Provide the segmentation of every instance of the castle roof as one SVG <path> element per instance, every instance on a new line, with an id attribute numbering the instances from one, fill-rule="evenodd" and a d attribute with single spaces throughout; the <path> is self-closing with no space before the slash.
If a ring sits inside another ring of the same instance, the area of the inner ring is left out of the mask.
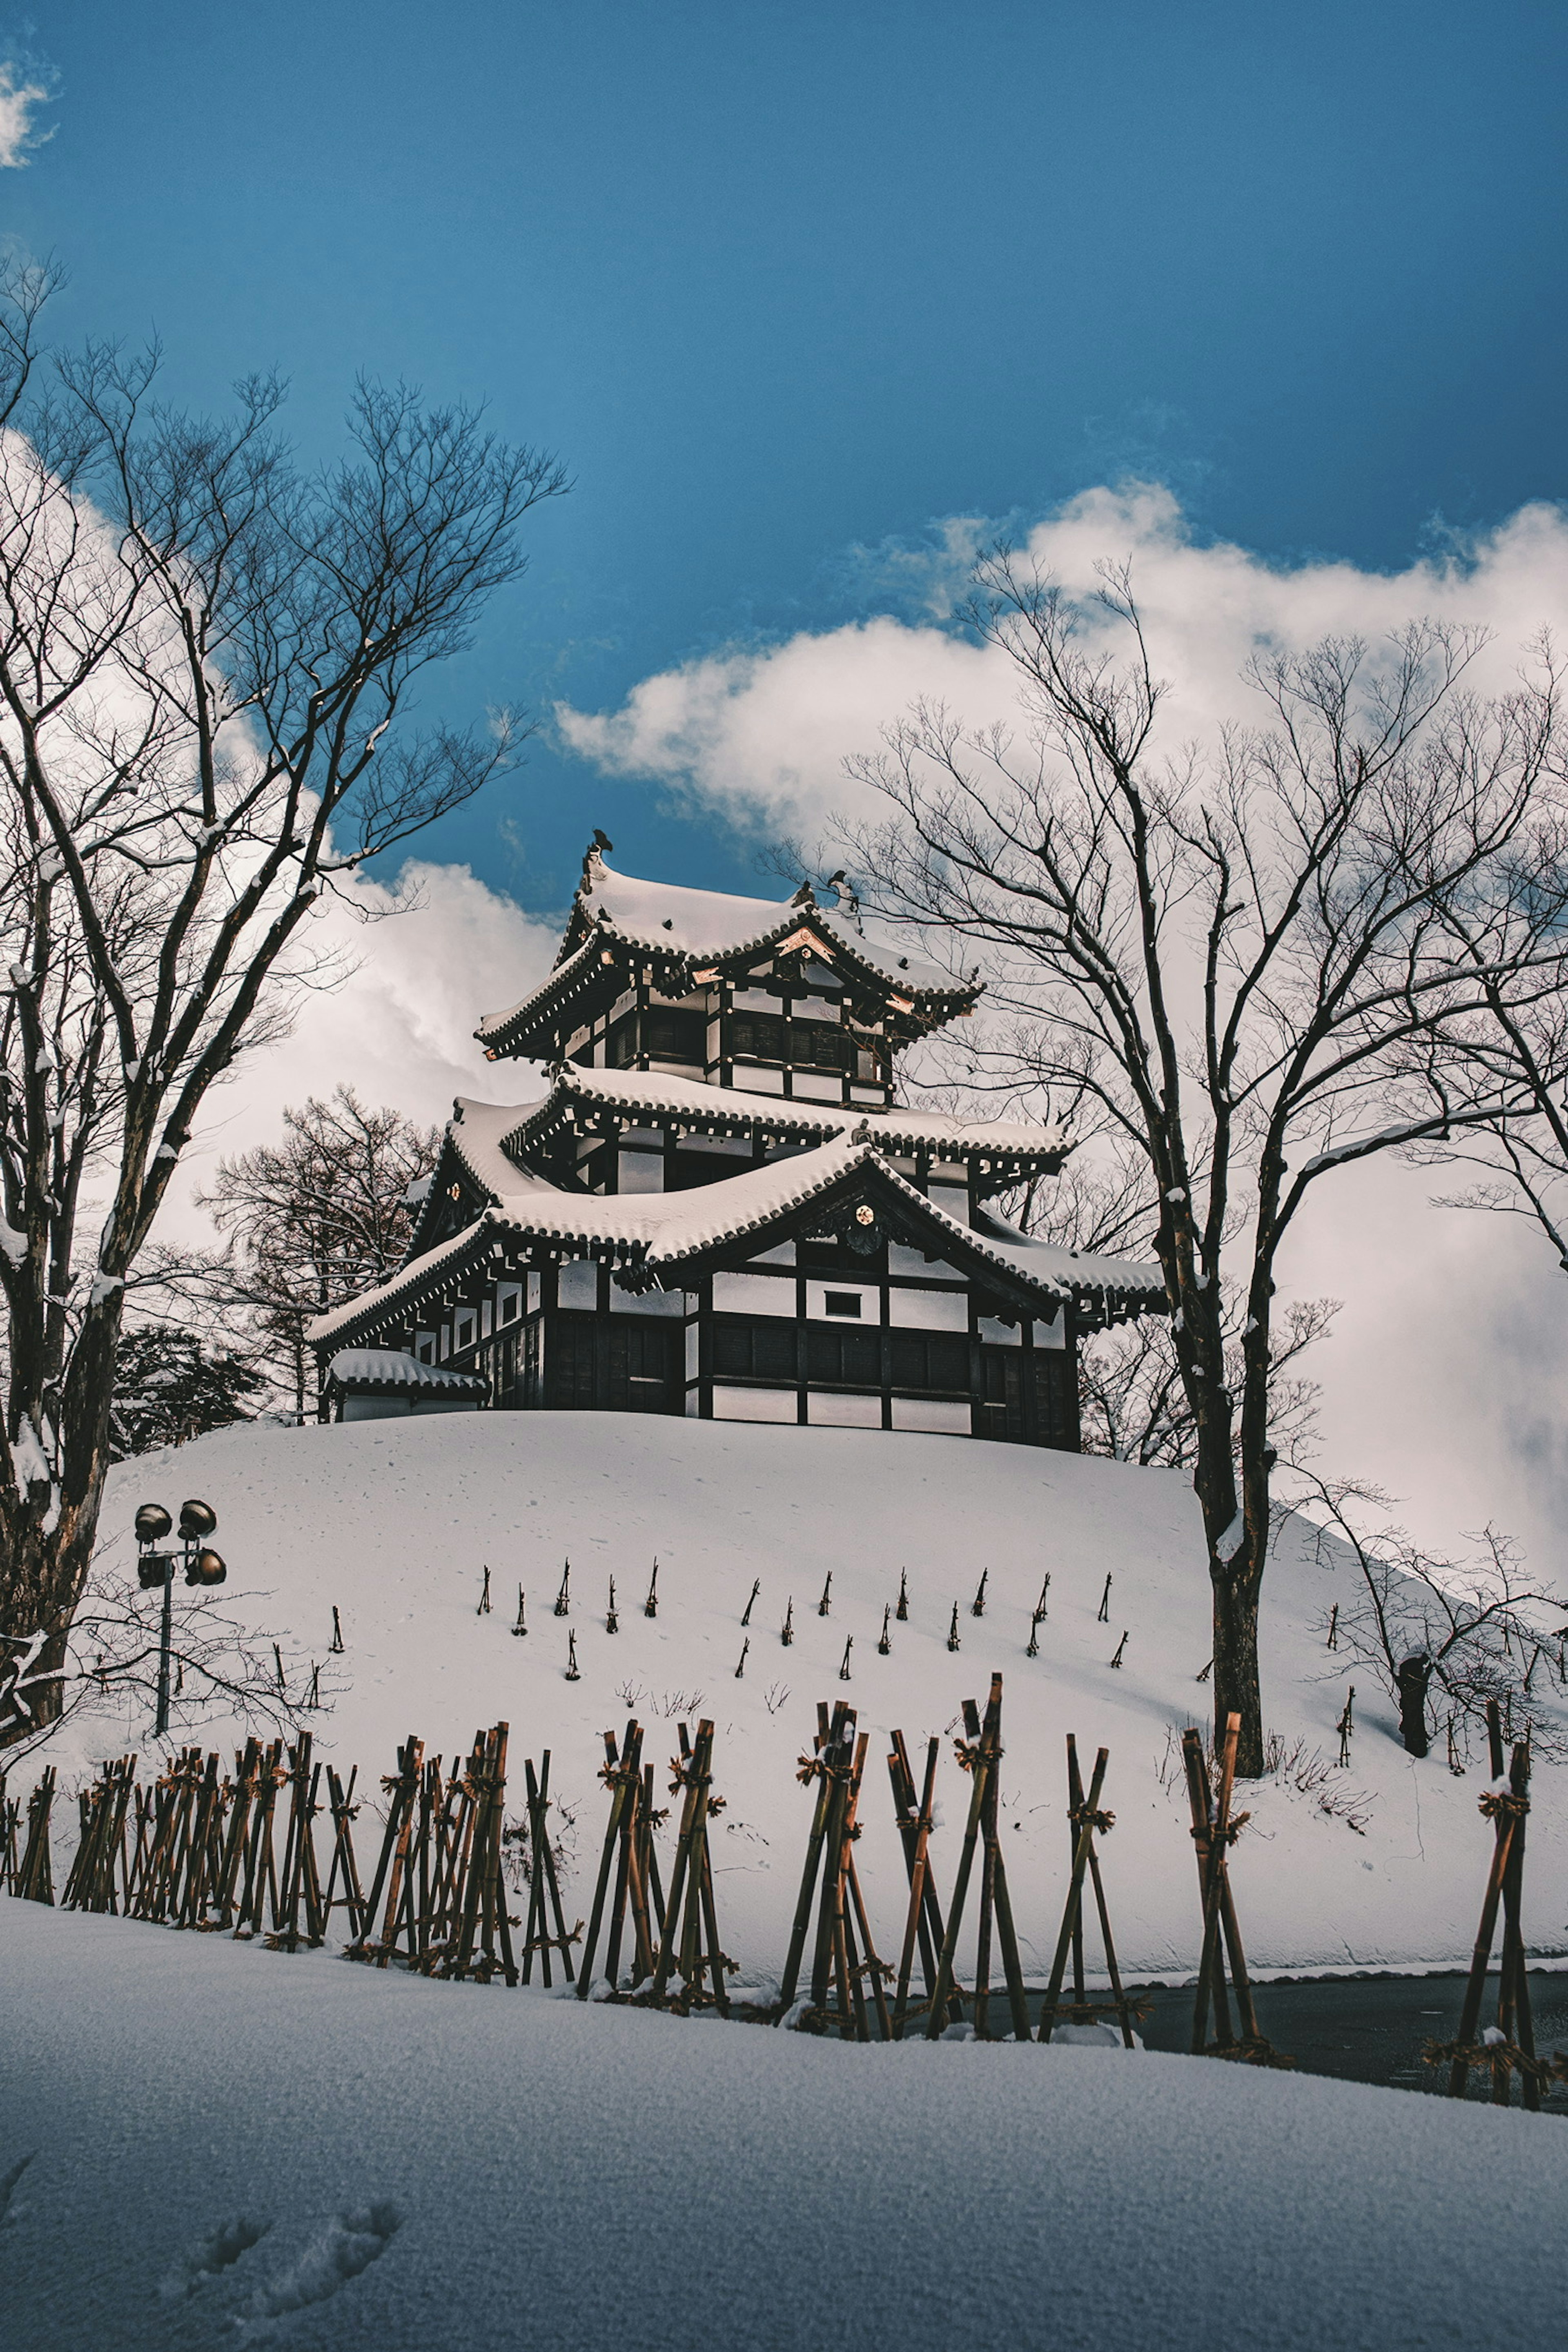
<path id="1" fill-rule="evenodd" d="M 847 912 L 819 907 L 809 891 L 786 903 L 646 881 L 615 872 L 595 851 L 590 855 L 555 966 L 550 975 L 516 1004 L 484 1018 L 474 1034 L 492 1058 L 527 1053 L 603 984 L 604 974 L 634 959 L 652 965 L 656 985 L 668 994 L 684 994 L 700 969 L 799 946 L 807 948 L 846 976 L 875 988 L 922 1028 L 935 1026 L 974 1003 L 980 986 L 865 932 Z"/>
<path id="2" fill-rule="evenodd" d="M 852 1199 L 872 1197 L 931 1254 L 970 1265 L 1028 1304 L 1055 1307 L 1070 1297 L 1089 1328 L 1161 1307 L 1164 1286 L 1158 1266 L 1076 1253 L 1025 1236 L 997 1219 L 984 1218 L 974 1227 L 959 1222 L 889 1165 L 885 1145 L 855 1133 L 727 1179 L 676 1192 L 605 1196 L 570 1192 L 515 1166 L 500 1148 L 509 1111 L 498 1106 L 465 1106 L 459 1150 L 492 1202 L 459 1234 L 413 1259 L 388 1282 L 315 1320 L 308 1336 L 315 1346 L 384 1321 L 389 1311 L 415 1302 L 497 1247 L 543 1244 L 552 1256 L 609 1259 L 628 1289 L 679 1288 L 716 1252 L 747 1241 L 764 1248 L 769 1234 L 816 1206 L 826 1216 Z"/>
<path id="3" fill-rule="evenodd" d="M 657 1071 L 595 1069 L 567 1063 L 553 1071 L 549 1095 L 517 1110 L 504 1143 L 518 1150 L 566 1118 L 589 1118 L 601 1110 L 623 1121 L 638 1117 L 683 1126 L 692 1133 L 741 1134 L 762 1127 L 784 1136 L 819 1142 L 862 1128 L 884 1151 L 966 1159 L 982 1154 L 1002 1161 L 1059 1162 L 1066 1146 L 1059 1129 L 1026 1121 L 963 1119 L 933 1110 L 821 1104 L 723 1087 Z M 474 1113 L 492 1107 L 462 1104 L 458 1123 L 466 1125 Z"/>

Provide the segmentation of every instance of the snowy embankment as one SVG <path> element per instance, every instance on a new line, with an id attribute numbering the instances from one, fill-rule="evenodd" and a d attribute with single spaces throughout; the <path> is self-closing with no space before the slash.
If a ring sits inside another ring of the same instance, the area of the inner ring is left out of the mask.
<path id="1" fill-rule="evenodd" d="M 945 2352 L 965 2343 L 1069 2352 L 1418 2352 L 1503 2344 L 1529 2352 L 1561 2342 L 1559 2222 L 1568 2197 L 1568 2140 L 1558 2119 L 1152 2053 L 965 2043 L 862 2046 L 360 1969 L 322 1954 L 274 1955 L 228 1941 L 0 1901 L 0 2336 L 9 2352 L 199 2352 L 271 2342 L 319 2352 Z"/>
<path id="2" fill-rule="evenodd" d="M 823 1698 L 850 1700 L 872 1738 L 858 1855 L 881 1948 L 896 1950 L 908 1894 L 885 1772 L 886 1733 L 902 1727 L 912 1750 L 944 1734 L 934 1855 L 939 1887 L 951 1883 L 969 1784 L 951 1755 L 961 1703 L 1005 1674 L 1004 1838 L 1026 1967 L 1047 1970 L 1067 1883 L 1063 1735 L 1110 1749 L 1106 1880 L 1125 1972 L 1170 1979 L 1196 1966 L 1198 1900 L 1175 1734 L 1205 1716 L 1208 1593 L 1194 1499 L 1184 1476 L 1015 1446 L 949 1439 L 583 1414 L 504 1414 L 289 1430 L 238 1428 L 115 1472 L 103 1527 L 124 1565 L 134 1505 L 201 1494 L 216 1507 L 230 1576 L 224 1601 L 289 1633 L 340 1680 L 332 1710 L 311 1717 L 319 1748 L 358 1766 L 372 1789 L 408 1732 L 448 1755 L 497 1718 L 510 1720 L 513 1768 L 549 1747 L 566 1853 L 569 1917 L 586 1910 L 605 1818 L 600 1734 L 635 1712 L 649 1727 L 649 1756 L 674 1752 L 677 1715 L 701 1712 L 716 1720 L 716 1786 L 728 1801 L 714 1837 L 719 1916 L 725 1947 L 754 1972 L 781 1966 L 812 1800 L 794 1774 Z M 1250 1958 L 1265 1971 L 1400 1967 L 1468 1959 L 1492 1837 L 1476 1811 L 1482 1771 L 1454 1778 L 1440 1751 L 1416 1765 L 1397 1743 L 1394 1706 L 1361 1672 L 1351 1769 L 1313 1792 L 1280 1777 L 1243 1791 L 1252 1820 L 1235 1852 L 1234 1876 Z M 1287 1746 L 1331 1759 L 1351 1667 L 1323 1643 L 1330 1606 L 1352 1600 L 1352 1569 L 1321 1562 L 1289 1530 L 1266 1581 L 1262 1634 L 1267 1721 Z M 1564 1777 L 1538 1771 L 1524 1924 L 1532 1952 L 1563 1953 Z M 61 1786 L 88 1755 L 150 1746 L 145 1724 L 101 1720 L 70 1728 Z M 884 1658 L 876 1645 L 903 1569 L 911 1610 Z M 1037 1659 L 1026 1657 L 1030 1612 L 1050 1575 Z M 735 1677 L 752 1580 L 760 1581 L 743 1678 Z M 570 1618 L 552 1614 L 566 1559 L 572 1560 Z M 653 1557 L 659 1559 L 658 1618 L 642 1611 Z M 519 1581 L 527 1588 L 527 1638 L 511 1636 Z M 237 1727 L 215 1721 L 200 1736 L 230 1748 Z M 605 1630 L 610 1577 L 616 1578 L 619 1633 Z M 374 1860 L 374 1821 L 361 1815 L 362 1860 Z M 970 1613 L 981 1570 L 988 1570 L 984 1617 Z M 347 1649 L 327 1658 L 336 1604 Z M 475 1613 L 488 1563 L 494 1612 Z M 563 1679 L 573 1632 L 582 1679 Z M 955 1601 L 962 1651 L 945 1647 Z M 793 1599 L 795 1640 L 779 1640 Z M 830 1614 L 816 1612 L 830 1570 Z"/>

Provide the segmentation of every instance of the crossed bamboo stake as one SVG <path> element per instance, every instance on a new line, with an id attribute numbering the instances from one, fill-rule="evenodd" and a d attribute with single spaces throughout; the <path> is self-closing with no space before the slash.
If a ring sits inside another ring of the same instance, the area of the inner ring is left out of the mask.
<path id="1" fill-rule="evenodd" d="M 682 1990 L 672 2006 L 687 2011 L 693 2006 L 711 2004 L 721 2017 L 730 2014 L 725 1978 L 737 1966 L 722 1951 L 717 1926 L 708 1831 L 710 1818 L 725 1801 L 711 1793 L 714 1726 L 710 1719 L 701 1719 L 693 1743 L 683 1722 L 679 1727 L 680 1755 L 671 1760 L 671 1794 L 683 1794 L 682 1813 L 663 1927 L 647 2000 L 658 2006 L 668 1999 L 670 1978 L 679 1966 Z M 711 1990 L 703 1990 L 705 1976 Z"/>
<path id="2" fill-rule="evenodd" d="M 530 1898 L 522 1957 L 521 1981 L 531 1983 L 534 1953 L 541 1955 L 542 1984 L 547 1990 L 552 1986 L 551 1950 L 559 1949 L 567 1983 L 574 1982 L 572 1945 L 582 1937 L 583 1924 L 580 1918 L 571 1935 L 566 1929 L 554 1862 L 547 1828 L 551 1750 L 544 1749 L 537 1777 L 531 1759 L 524 1761 L 531 1857 Z M 548 1933 L 547 1899 L 553 1916 L 555 1934 Z"/>
<path id="3" fill-rule="evenodd" d="M 1520 2073 L 1523 2106 L 1539 2111 L 1542 2080 L 1568 2077 L 1568 2064 L 1560 2052 L 1552 2063 L 1537 2058 L 1521 1924 L 1521 1892 L 1531 1769 L 1529 1742 L 1514 1743 L 1505 1785 L 1503 1740 L 1498 1702 L 1487 1701 L 1487 1723 L 1492 1785 L 1479 1797 L 1480 1811 L 1493 1822 L 1494 1843 L 1458 2038 L 1448 2044 L 1429 2043 L 1425 2054 L 1429 2063 L 1449 2063 L 1449 2095 L 1465 2096 L 1470 2066 L 1490 2066 L 1492 2104 L 1509 2105 L 1511 2073 Z M 1500 1903 L 1504 1915 L 1497 2022 L 1501 2040 L 1480 2044 L 1478 2033 Z"/>
<path id="4" fill-rule="evenodd" d="M 891 2028 L 893 2039 L 902 2040 L 908 2019 L 926 2012 L 935 1990 L 938 1958 L 946 1935 L 930 1864 L 929 1843 L 933 1825 L 933 1800 L 940 1741 L 934 1735 L 928 1743 L 923 1785 L 917 1801 L 915 1783 L 902 1731 L 894 1731 L 888 1762 L 895 1809 L 910 1884 L 910 1903 L 898 1971 Z M 909 2000 L 913 1958 L 918 1944 L 927 2000 L 911 2007 Z M 962 1994 L 956 1987 L 950 1997 L 948 2022 L 962 2021 Z"/>
<path id="5" fill-rule="evenodd" d="M 1110 1752 L 1102 1746 L 1097 1754 L 1087 1799 L 1083 1789 L 1074 1734 L 1067 1734 L 1069 1815 L 1073 1837 L 1071 1879 L 1038 2032 L 1040 2042 L 1049 2042 L 1060 2019 L 1084 2024 L 1099 2020 L 1107 2006 L 1119 2022 L 1124 2048 L 1134 2048 L 1133 2009 L 1122 1989 L 1095 1843 L 1095 1833 L 1108 1834 L 1114 1824 L 1115 1814 L 1099 1810 Z M 1092 1885 L 1112 1995 L 1110 2005 L 1089 2004 L 1086 1998 L 1082 1910 L 1085 1873 Z M 1073 2000 L 1064 2006 L 1061 1992 L 1070 1950 L 1073 1970 Z"/>
<path id="6" fill-rule="evenodd" d="M 890 1972 L 876 1952 L 854 1855 L 859 1799 L 869 1736 L 857 1733 L 857 1712 L 840 1701 L 831 1711 L 821 1702 L 813 1754 L 800 1759 L 796 1776 L 805 1787 L 816 1782 L 816 1795 L 796 1909 L 774 2022 L 797 2014 L 796 1999 L 814 1895 L 818 1898 L 808 2012 L 818 2025 L 837 2024 L 841 2035 L 870 2041 L 873 2014 L 878 2040 L 890 2039 L 891 2026 L 884 1986 Z"/>
<path id="7" fill-rule="evenodd" d="M 1001 1743 L 1002 1676 L 994 1674 L 984 1718 L 972 1700 L 963 1704 L 966 1739 L 954 1743 L 958 1760 L 973 1776 L 971 1802 L 945 1935 L 942 1940 L 926 2024 L 926 2038 L 937 2039 L 945 2029 L 949 2001 L 954 1988 L 954 1959 L 976 1848 L 984 1842 L 973 1995 L 975 2033 L 987 2039 L 992 1919 L 999 1936 L 1015 2040 L 1026 2041 L 1031 2038 L 1021 1967 L 997 1826 L 997 1782 L 1003 1749 Z"/>
<path id="8" fill-rule="evenodd" d="M 612 1732 L 604 1733 L 606 1760 L 600 1776 L 612 1791 L 612 1804 L 584 1950 L 578 1998 L 587 1999 L 593 1980 L 593 1965 L 613 1870 L 615 1882 L 604 1974 L 613 1990 L 619 1986 L 621 1944 L 629 1910 L 634 1933 L 630 1985 L 633 1991 L 656 1971 L 658 1939 L 662 1937 L 666 1917 L 652 1837 L 653 1827 L 666 1816 L 653 1809 L 654 1767 L 642 1765 L 643 1730 L 635 1719 L 628 1722 L 619 1751 Z"/>
<path id="9" fill-rule="evenodd" d="M 1183 1746 L 1203 1907 L 1203 1934 L 1191 2045 L 1193 2054 L 1209 2054 L 1266 2065 L 1290 2066 L 1295 2061 L 1277 2053 L 1258 2028 L 1228 1874 L 1228 1851 L 1250 1815 L 1231 1815 L 1241 1717 L 1229 1714 L 1222 1748 L 1217 1795 L 1212 1789 L 1202 1734 L 1193 1727 L 1184 1733 Z M 1232 2032 L 1226 1986 L 1226 1958 L 1241 2030 L 1239 2040 Z M 1215 2025 L 1215 2042 L 1209 2045 L 1207 2032 L 1211 1998 Z"/>

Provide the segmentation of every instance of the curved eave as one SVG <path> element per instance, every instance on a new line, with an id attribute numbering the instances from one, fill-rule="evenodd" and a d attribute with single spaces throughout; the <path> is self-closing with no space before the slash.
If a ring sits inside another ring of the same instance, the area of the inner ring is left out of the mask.
<path id="1" fill-rule="evenodd" d="M 1096 1329 L 1139 1314 L 1165 1311 L 1152 1267 L 1141 1282 L 1119 1283 L 1100 1274 L 1077 1278 L 1068 1265 L 1046 1272 L 1021 1267 L 1005 1248 L 950 1216 L 886 1163 L 873 1144 L 852 1145 L 827 1174 L 803 1169 L 803 1182 L 784 1185 L 748 1215 L 742 1193 L 739 1213 L 689 1241 L 662 1231 L 651 1201 L 680 1201 L 694 1217 L 704 1205 L 718 1211 L 726 1183 L 697 1188 L 691 1194 L 650 1196 L 646 1205 L 562 1194 L 560 1213 L 552 1216 L 547 1200 L 531 1201 L 526 1217 L 504 1206 L 486 1209 L 469 1228 L 408 1265 L 380 1288 L 316 1321 L 307 1334 L 311 1345 L 344 1347 L 384 1328 L 390 1317 L 406 1319 L 426 1297 L 445 1295 L 479 1256 L 514 1243 L 555 1258 L 604 1260 L 617 1267 L 628 1291 L 687 1287 L 694 1275 L 731 1263 L 737 1248 L 751 1255 L 790 1233 L 800 1219 L 828 1219 L 864 1200 L 881 1201 L 900 1230 L 934 1256 L 975 1269 L 990 1287 L 1029 1310 L 1071 1298 L 1080 1329 Z M 728 1181 L 748 1188 L 759 1171 Z"/>
<path id="2" fill-rule="evenodd" d="M 906 1019 L 918 1014 L 921 1029 L 938 1026 L 973 1007 L 983 992 L 982 982 L 955 983 L 952 988 L 935 988 L 904 981 L 854 946 L 842 931 L 820 921 L 821 909 L 785 908 L 779 920 L 750 939 L 705 950 L 673 950 L 668 940 L 622 929 L 606 911 L 587 921 L 578 900 L 566 940 L 582 922 L 583 936 L 536 990 L 516 1006 L 482 1020 L 473 1034 L 492 1060 L 548 1047 L 552 1031 L 574 1003 L 591 995 L 617 948 L 631 957 L 652 962 L 661 992 L 673 996 L 688 993 L 695 973 L 748 961 L 805 932 L 830 966 L 848 965 L 863 981 L 907 1003 Z"/>
<path id="3" fill-rule="evenodd" d="M 703 1087 L 714 1102 L 697 1104 L 651 1090 L 639 1100 L 598 1088 L 593 1082 L 595 1075 L 567 1064 L 555 1072 L 550 1095 L 500 1139 L 503 1150 L 521 1153 L 575 1127 L 599 1119 L 622 1125 L 663 1120 L 694 1133 L 743 1137 L 761 1126 L 806 1144 L 834 1141 L 863 1124 L 867 1140 L 879 1151 L 910 1157 L 923 1155 L 993 1163 L 982 1171 L 997 1175 L 1002 1185 L 1031 1175 L 1058 1173 L 1067 1158 L 1067 1147 L 1056 1142 L 1033 1149 L 961 1136 L 940 1136 L 920 1128 L 901 1128 L 893 1114 L 860 1107 L 812 1106 L 781 1097 L 748 1097 L 744 1107 L 722 1099 L 730 1090 Z"/>

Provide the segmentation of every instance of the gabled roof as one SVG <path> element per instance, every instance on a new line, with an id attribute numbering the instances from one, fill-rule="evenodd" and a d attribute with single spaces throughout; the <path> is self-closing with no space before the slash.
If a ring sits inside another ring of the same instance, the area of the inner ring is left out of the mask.
<path id="1" fill-rule="evenodd" d="M 975 1002 L 980 987 L 863 932 L 845 913 L 818 907 L 813 898 L 785 903 L 647 882 L 616 873 L 595 853 L 577 893 L 556 967 L 547 979 L 515 1005 L 482 1019 L 475 1034 L 493 1058 L 524 1050 L 524 1043 L 593 992 L 606 963 L 618 962 L 617 949 L 630 950 L 656 964 L 656 981 L 665 993 L 685 994 L 694 971 L 707 965 L 786 946 L 797 936 L 835 966 L 903 999 L 928 1022 L 947 1018 Z"/>
<path id="2" fill-rule="evenodd" d="M 569 1193 L 511 1169 L 511 1187 L 459 1234 L 406 1265 L 391 1281 L 316 1320 L 308 1335 L 316 1346 L 374 1326 L 406 1300 L 408 1306 L 497 1245 L 542 1244 L 554 1256 L 608 1258 L 631 1290 L 678 1287 L 714 1255 L 744 1241 L 765 1248 L 769 1234 L 815 1206 L 826 1217 L 856 1199 L 875 1198 L 932 1255 L 982 1267 L 1002 1287 L 1029 1302 L 1073 1298 L 1089 1327 L 1158 1308 L 1163 1302 L 1163 1280 L 1158 1267 L 1114 1259 L 1087 1258 L 1016 1234 L 1002 1224 L 978 1232 L 952 1217 L 890 1167 L 877 1145 L 842 1137 L 807 1152 L 684 1192 L 606 1197 Z"/>
<path id="3" fill-rule="evenodd" d="M 999 1160 L 1059 1161 L 1067 1146 L 1059 1129 L 1024 1121 L 961 1120 L 946 1114 L 903 1108 L 845 1107 L 763 1096 L 651 1071 L 594 1069 L 568 1064 L 555 1069 L 547 1097 L 521 1108 L 502 1139 L 508 1149 L 522 1150 L 564 1118 L 604 1110 L 624 1118 L 638 1115 L 689 1124 L 693 1132 L 747 1134 L 761 1127 L 784 1137 L 818 1141 L 861 1129 L 881 1150 L 893 1153 L 935 1153 L 961 1158 L 991 1155 Z M 462 1126 L 467 1129 L 471 1106 L 464 1106 Z"/>

